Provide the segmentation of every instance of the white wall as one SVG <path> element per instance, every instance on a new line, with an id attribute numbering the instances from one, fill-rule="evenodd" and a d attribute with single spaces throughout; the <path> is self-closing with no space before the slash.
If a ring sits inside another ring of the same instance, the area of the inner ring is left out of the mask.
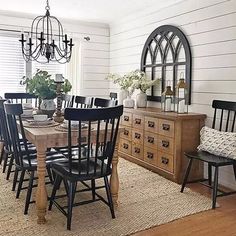
<path id="1" fill-rule="evenodd" d="M 167 8 L 159 10 L 158 3 L 150 9 L 145 9 L 141 12 L 137 13 L 112 24 L 110 30 L 110 72 L 123 74 L 132 70 L 140 68 L 140 61 L 142 49 L 145 42 L 150 33 L 158 27 L 165 24 L 169 24 L 177 26 L 186 34 L 191 46 L 193 60 L 192 93 L 192 104 L 190 107 L 190 111 L 208 114 L 207 124 L 210 124 L 212 115 L 211 103 L 213 99 L 220 99 L 236 101 L 236 0 L 185 0 Z M 235 187 L 235 181 L 231 168 L 225 168 L 221 173 L 220 182 L 230 187 Z M 110 88 L 114 91 L 118 91 L 111 83 Z"/>
<path id="2" fill-rule="evenodd" d="M 82 87 L 82 95 L 95 96 L 99 97 L 108 96 L 109 87 L 108 82 L 104 80 L 104 79 L 109 71 L 109 50 L 110 44 L 109 31 L 109 27 L 107 24 L 89 23 L 77 21 L 67 21 L 59 18 L 63 26 L 64 30 L 72 37 L 81 39 L 82 47 L 82 62 L 82 73 L 80 78 Z M 11 13 L 0 11 L 0 29 L 27 31 L 30 30 L 33 18 L 32 16 L 23 16 L 19 14 L 15 16 Z M 88 42 L 83 39 L 85 36 L 89 36 L 91 40 Z"/>

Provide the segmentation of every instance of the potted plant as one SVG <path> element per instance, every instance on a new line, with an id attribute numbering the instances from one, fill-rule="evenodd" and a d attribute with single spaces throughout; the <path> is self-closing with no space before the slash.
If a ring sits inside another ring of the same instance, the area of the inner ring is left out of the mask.
<path id="1" fill-rule="evenodd" d="M 21 84 L 26 86 L 26 91 L 29 93 L 33 94 L 38 97 L 40 101 L 40 105 L 39 110 L 51 117 L 55 111 L 56 107 L 54 100 L 56 97 L 56 85 L 53 79 L 51 79 L 51 75 L 46 71 L 41 70 L 37 69 L 36 73 L 34 74 L 32 78 L 27 78 L 29 77 L 24 76 L 21 81 Z M 70 91 L 72 87 L 70 82 L 66 79 L 63 84 L 62 87 L 62 93 L 66 93 Z"/>

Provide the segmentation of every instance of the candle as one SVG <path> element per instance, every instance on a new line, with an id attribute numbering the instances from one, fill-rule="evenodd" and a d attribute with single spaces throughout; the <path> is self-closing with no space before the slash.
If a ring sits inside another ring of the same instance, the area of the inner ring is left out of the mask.
<path id="1" fill-rule="evenodd" d="M 167 98 L 166 101 L 166 111 L 171 111 L 171 98 Z"/>
<path id="2" fill-rule="evenodd" d="M 179 100 L 179 108 L 178 113 L 185 113 L 185 100 L 181 100 L 180 102 Z"/>
<path id="3" fill-rule="evenodd" d="M 61 74 L 56 74 L 55 77 L 55 81 L 58 82 L 63 82 L 63 75 Z"/>

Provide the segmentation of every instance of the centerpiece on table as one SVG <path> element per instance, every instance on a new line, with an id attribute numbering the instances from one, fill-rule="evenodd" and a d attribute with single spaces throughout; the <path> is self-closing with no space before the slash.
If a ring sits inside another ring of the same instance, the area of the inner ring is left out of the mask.
<path id="1" fill-rule="evenodd" d="M 54 100 L 56 98 L 57 94 L 56 92 L 57 90 L 55 82 L 51 77 L 51 75 L 46 71 L 42 71 L 44 70 L 37 69 L 36 73 L 34 74 L 32 78 L 27 78 L 29 77 L 24 76 L 21 81 L 21 85 L 26 85 L 26 91 L 31 94 L 33 94 L 39 98 L 39 113 L 47 114 L 50 118 L 54 114 L 56 107 Z M 62 93 L 68 93 L 71 89 L 72 87 L 70 82 L 66 79 L 61 87 Z"/>

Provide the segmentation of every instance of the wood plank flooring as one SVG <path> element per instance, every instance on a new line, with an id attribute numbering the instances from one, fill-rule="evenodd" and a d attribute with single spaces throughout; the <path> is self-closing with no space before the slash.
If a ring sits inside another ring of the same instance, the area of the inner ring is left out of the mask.
<path id="1" fill-rule="evenodd" d="M 217 200 L 220 206 L 216 209 L 207 211 L 193 215 L 162 225 L 134 234 L 134 236 L 190 236 L 188 235 L 195 236 L 236 236 L 236 194 L 224 197 L 219 197 Z M 193 191 L 197 191 L 205 195 L 210 197 L 210 191 L 205 187 L 199 184 L 191 184 L 193 185 L 188 185 Z"/>

